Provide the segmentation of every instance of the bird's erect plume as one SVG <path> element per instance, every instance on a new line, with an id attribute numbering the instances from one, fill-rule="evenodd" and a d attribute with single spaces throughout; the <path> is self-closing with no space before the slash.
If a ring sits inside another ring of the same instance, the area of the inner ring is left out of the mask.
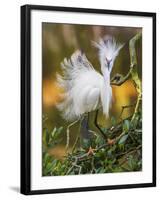
<path id="1" fill-rule="evenodd" d="M 100 56 L 101 55 L 105 55 L 108 59 L 109 60 L 113 58 L 117 58 L 116 57 L 118 54 L 120 50 L 124 45 L 125 44 L 122 44 L 116 41 L 115 38 L 109 35 L 106 35 L 106 36 L 100 39 L 98 43 L 93 41 L 94 42 L 92 42 L 95 47 L 98 48 Z"/>

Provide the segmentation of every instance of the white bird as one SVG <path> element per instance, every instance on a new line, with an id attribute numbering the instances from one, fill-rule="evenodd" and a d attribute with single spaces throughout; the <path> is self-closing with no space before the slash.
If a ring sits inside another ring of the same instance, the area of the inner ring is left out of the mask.
<path id="1" fill-rule="evenodd" d="M 61 64 L 61 68 L 63 72 L 63 75 L 57 74 L 57 82 L 60 87 L 64 88 L 65 94 L 64 92 L 63 101 L 58 104 L 57 103 L 57 107 L 62 113 L 63 118 L 68 121 L 73 121 L 81 118 L 84 114 L 95 110 L 101 107 L 105 116 L 108 117 L 109 115 L 109 110 L 111 105 L 112 99 L 112 89 L 110 83 L 110 76 L 115 60 L 118 55 L 120 50 L 123 46 L 123 44 L 117 43 L 113 37 L 109 36 L 106 36 L 97 43 L 93 42 L 94 46 L 98 48 L 99 52 L 99 57 L 101 68 L 102 75 L 95 70 L 83 52 L 79 50 L 73 53 L 70 59 L 65 59 Z"/>

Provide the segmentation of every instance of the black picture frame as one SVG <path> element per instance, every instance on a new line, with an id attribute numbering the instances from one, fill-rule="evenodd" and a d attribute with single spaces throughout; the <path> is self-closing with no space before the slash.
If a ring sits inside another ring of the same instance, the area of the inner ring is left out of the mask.
<path id="1" fill-rule="evenodd" d="M 124 189 L 130 188 L 151 187 L 156 186 L 156 13 L 142 12 L 127 11 L 113 10 L 109 10 L 82 8 L 63 7 L 59 7 L 39 5 L 25 5 L 21 7 L 21 184 L 20 182 L 21 188 L 21 193 L 26 195 L 41 194 L 57 193 L 86 191 L 101 190 Z M 31 190 L 31 50 L 30 52 L 31 46 L 31 11 L 34 10 L 57 11 L 71 12 L 100 14 L 115 15 L 134 16 L 151 17 L 153 21 L 153 25 L 152 29 L 153 37 L 152 42 L 153 40 L 153 87 L 153 131 L 152 135 L 153 139 L 153 146 L 152 153 L 153 157 L 152 166 L 153 170 L 152 175 L 152 183 L 132 184 L 121 185 L 89 187 L 71 188 L 52 189 L 46 190 Z"/>

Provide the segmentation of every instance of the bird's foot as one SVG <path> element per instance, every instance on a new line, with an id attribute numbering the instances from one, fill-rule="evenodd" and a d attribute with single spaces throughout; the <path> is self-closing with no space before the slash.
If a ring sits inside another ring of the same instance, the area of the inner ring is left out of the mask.
<path id="1" fill-rule="evenodd" d="M 90 145 L 88 152 L 87 153 L 88 157 L 90 155 L 94 155 L 94 151 L 97 149 L 93 149 Z"/>
<path id="2" fill-rule="evenodd" d="M 114 145 L 116 141 L 115 139 L 109 139 L 108 137 L 107 142 L 107 144 L 110 145 Z"/>

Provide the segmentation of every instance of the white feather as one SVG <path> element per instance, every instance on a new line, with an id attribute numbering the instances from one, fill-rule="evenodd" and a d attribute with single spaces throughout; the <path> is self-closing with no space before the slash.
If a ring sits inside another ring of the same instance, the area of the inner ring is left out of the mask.
<path id="1" fill-rule="evenodd" d="M 63 118 L 69 121 L 72 121 L 80 117 L 84 114 L 95 110 L 101 106 L 104 114 L 108 117 L 110 107 L 112 99 L 112 90 L 110 84 L 110 74 L 111 70 L 110 70 L 105 66 L 105 62 L 103 60 L 102 54 L 106 55 L 105 54 L 107 49 L 108 56 L 113 57 L 117 54 L 118 50 L 120 46 L 116 44 L 114 39 L 106 43 L 101 39 L 97 45 L 100 50 L 100 59 L 101 65 L 102 75 L 96 71 L 88 60 L 84 53 L 79 50 L 76 51 L 67 61 L 66 57 L 61 64 L 63 75 L 57 74 L 57 82 L 60 87 L 64 88 L 65 92 L 64 95 L 64 99 L 61 103 L 57 104 L 57 107 L 62 113 Z"/>

